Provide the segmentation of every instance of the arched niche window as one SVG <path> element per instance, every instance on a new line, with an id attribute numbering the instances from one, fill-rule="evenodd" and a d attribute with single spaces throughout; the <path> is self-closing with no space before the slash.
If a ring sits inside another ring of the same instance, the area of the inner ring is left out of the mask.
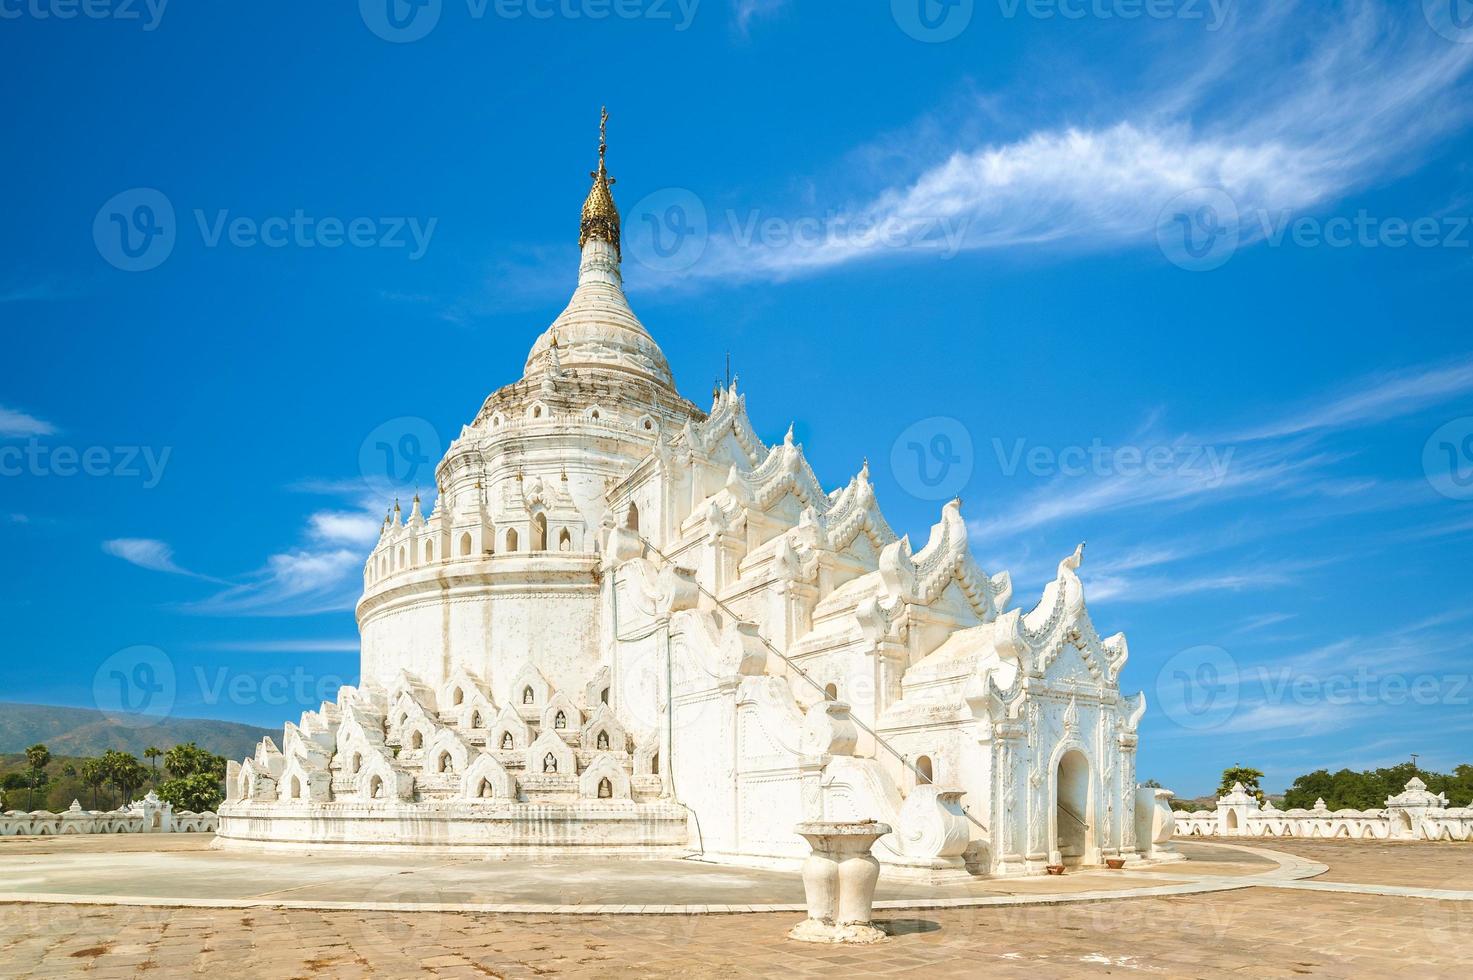
<path id="1" fill-rule="evenodd" d="M 535 695 L 532 687 L 529 685 L 524 687 L 522 694 L 522 701 L 523 705 L 532 705 L 535 701 Z"/>
<path id="2" fill-rule="evenodd" d="M 417 730 L 411 734 L 411 748 L 417 750 L 423 748 L 423 734 Z"/>
<path id="3" fill-rule="evenodd" d="M 505 750 L 510 750 L 515 748 L 514 739 L 510 731 L 503 733 L 500 740 L 500 749 Z"/>
<path id="4" fill-rule="evenodd" d="M 455 687 L 452 691 L 452 704 L 457 706 L 463 703 L 464 697 L 463 689 L 459 687 Z"/>
<path id="5" fill-rule="evenodd" d="M 599 410 L 595 408 L 590 413 L 590 418 L 596 421 L 600 419 L 600 415 Z"/>
<path id="6" fill-rule="evenodd" d="M 399 719 L 399 724 L 401 727 L 407 723 L 409 716 L 407 712 L 401 712 Z"/>
<path id="7" fill-rule="evenodd" d="M 598 785 L 598 798 L 603 799 L 611 799 L 613 794 L 611 781 L 607 778 L 602 778 Z"/>
<path id="8" fill-rule="evenodd" d="M 402 547 L 398 549 L 397 556 L 397 563 L 396 567 L 403 569 L 407 564 L 406 557 L 406 550 Z"/>
<path id="9" fill-rule="evenodd" d="M 545 755 L 543 762 L 543 773 L 549 773 L 554 774 L 558 772 L 558 762 L 554 753 L 550 752 Z"/>
<path id="10" fill-rule="evenodd" d="M 486 779 L 482 779 L 477 790 L 477 797 L 484 799 L 488 799 L 494 797 L 494 791 L 491 782 Z"/>
<path id="11" fill-rule="evenodd" d="M 635 503 L 631 502 L 627 510 L 625 522 L 627 529 L 638 533 L 640 529 L 640 518 L 639 511 Z"/>
<path id="12" fill-rule="evenodd" d="M 434 561 L 434 541 L 427 541 L 425 547 L 425 561 L 428 563 Z"/>
<path id="13" fill-rule="evenodd" d="M 654 752 L 651 757 L 651 772 L 656 775 L 659 775 L 660 771 L 660 757 L 658 752 Z"/>
<path id="14" fill-rule="evenodd" d="M 509 552 L 517 552 L 519 545 L 517 531 L 513 528 L 507 530 L 506 537 L 506 550 Z"/>
<path id="15" fill-rule="evenodd" d="M 302 795 L 301 783 L 299 777 L 293 776 L 290 785 L 290 798 L 295 799 L 300 799 Z"/>
<path id="16" fill-rule="evenodd" d="M 600 702 L 604 704 L 609 704 L 610 689 L 607 686 L 600 691 Z"/>
<path id="17" fill-rule="evenodd" d="M 933 782 L 934 774 L 934 770 L 932 761 L 930 757 L 925 755 L 921 755 L 916 760 L 916 768 L 918 771 L 918 784 L 929 784 Z"/>
<path id="18" fill-rule="evenodd" d="M 544 514 L 539 513 L 534 516 L 532 523 L 532 533 L 531 550 L 539 552 L 547 550 L 548 536 L 547 522 Z"/>
<path id="19" fill-rule="evenodd" d="M 436 765 L 437 772 L 442 773 L 449 773 L 453 772 L 453 761 L 450 753 L 447 751 L 441 753 L 438 758 Z"/>
<path id="20" fill-rule="evenodd" d="M 610 747 L 610 742 L 608 734 L 606 730 L 599 730 L 596 741 L 596 748 L 602 750 L 608 750 Z"/>
<path id="21" fill-rule="evenodd" d="M 479 711 L 474 711 L 471 716 L 470 721 L 470 727 L 473 729 L 479 729 L 483 727 L 483 720 Z"/>
<path id="22" fill-rule="evenodd" d="M 354 774 L 360 773 L 362 758 L 361 753 L 355 752 L 352 757 L 350 767 L 350 772 Z"/>
<path id="23" fill-rule="evenodd" d="M 459 552 L 462 557 L 471 556 L 472 544 L 472 540 L 471 536 L 468 532 L 461 535 Z"/>
<path id="24" fill-rule="evenodd" d="M 838 692 L 837 685 L 833 683 L 827 683 L 824 689 L 826 699 L 832 701 L 838 701 Z"/>
<path id="25" fill-rule="evenodd" d="M 565 730 L 567 727 L 567 718 L 565 712 L 560 710 L 555 714 L 553 726 L 555 730 Z"/>
<path id="26" fill-rule="evenodd" d="M 567 552 L 571 551 L 571 536 L 569 530 L 565 528 L 559 532 L 558 542 L 559 546 L 558 550 L 562 552 Z"/>
<path id="27" fill-rule="evenodd" d="M 370 780 L 369 792 L 370 798 L 377 799 L 382 798 L 384 794 L 382 778 L 376 775 Z"/>

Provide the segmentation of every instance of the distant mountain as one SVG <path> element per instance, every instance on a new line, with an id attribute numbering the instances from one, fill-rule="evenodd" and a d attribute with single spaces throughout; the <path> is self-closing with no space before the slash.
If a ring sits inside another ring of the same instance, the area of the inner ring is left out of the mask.
<path id="1" fill-rule="evenodd" d="M 243 759 L 253 754 L 257 743 L 263 737 L 279 733 L 244 724 L 210 719 L 166 718 L 146 727 L 134 728 L 116 723 L 101 711 L 82 708 L 0 702 L 0 754 L 22 752 L 31 744 L 44 743 L 55 756 L 97 756 L 109 749 L 123 750 L 141 758 L 143 750 L 151 745 L 166 749 L 180 743 L 193 742 L 202 748 L 231 760 Z"/>

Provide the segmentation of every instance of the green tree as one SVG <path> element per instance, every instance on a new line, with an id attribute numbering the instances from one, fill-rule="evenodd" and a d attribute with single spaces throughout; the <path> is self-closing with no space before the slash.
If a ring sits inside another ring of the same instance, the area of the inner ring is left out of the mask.
<path id="1" fill-rule="evenodd" d="M 1246 791 L 1255 797 L 1261 805 L 1265 798 L 1260 783 L 1265 774 L 1261 771 L 1253 768 L 1236 765 L 1223 770 L 1222 779 L 1217 792 L 1218 796 L 1223 796 L 1229 793 L 1235 783 L 1241 783 Z"/>
<path id="2" fill-rule="evenodd" d="M 99 788 L 108 780 L 108 773 L 103 758 L 88 758 L 83 761 L 81 767 L 81 777 L 83 782 L 92 788 L 93 804 L 92 809 L 99 810 L 98 794 Z"/>
<path id="3" fill-rule="evenodd" d="M 151 763 L 153 770 L 152 776 L 154 785 L 158 786 L 158 759 L 164 754 L 162 750 L 155 746 L 150 745 L 144 750 L 143 754 Z"/>
<path id="4" fill-rule="evenodd" d="M 0 809 L 20 809 L 20 792 L 29 790 L 29 779 L 27 774 L 23 772 L 9 772 L 0 778 L 0 790 L 3 790 L 4 803 L 0 805 Z"/>
<path id="5" fill-rule="evenodd" d="M 210 775 L 223 782 L 227 766 L 227 760 L 222 756 L 215 755 L 199 747 L 192 742 L 175 745 L 164 754 L 164 766 L 172 777 L 181 778 L 201 773 Z"/>
<path id="6" fill-rule="evenodd" d="M 225 797 L 220 782 L 210 773 L 200 772 L 167 780 L 158 788 L 158 796 L 177 810 L 188 810 L 196 813 L 215 810 Z"/>
<path id="7" fill-rule="evenodd" d="M 51 755 L 47 747 L 43 744 L 38 743 L 26 749 L 25 753 L 30 773 L 30 790 L 28 797 L 27 810 L 34 809 L 34 792 L 39 780 L 51 760 Z"/>
<path id="8" fill-rule="evenodd" d="M 132 754 L 116 750 L 108 750 L 102 757 L 103 764 L 108 780 L 118 789 L 121 801 L 130 801 L 132 791 L 145 783 L 148 774 L 146 769 Z"/>

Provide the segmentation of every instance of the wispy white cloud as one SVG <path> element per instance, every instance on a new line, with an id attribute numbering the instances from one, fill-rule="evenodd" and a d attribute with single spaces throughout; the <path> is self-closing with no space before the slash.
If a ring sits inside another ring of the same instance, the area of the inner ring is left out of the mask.
<path id="1" fill-rule="evenodd" d="M 1231 197 L 1242 219 L 1247 242 L 1265 237 L 1264 217 L 1310 208 L 1361 187 L 1375 185 L 1420 165 L 1440 139 L 1469 120 L 1466 79 L 1473 66 L 1473 45 L 1450 44 L 1399 3 L 1349 0 L 1336 8 L 1287 1 L 1240 13 L 1231 29 L 1207 35 L 1190 53 L 1197 65 L 1164 67 L 1145 100 L 1120 92 L 1122 106 L 1081 106 L 1071 98 L 1070 112 L 1102 119 L 1097 125 L 1047 125 L 1008 141 L 952 149 L 904 182 L 881 188 L 855 203 L 814 202 L 832 215 L 823 234 L 749 238 L 715 222 L 705 256 L 684 274 L 686 279 L 784 278 L 907 250 L 936 252 L 942 231 L 961 235 L 946 248 L 1115 247 L 1152 242 L 1161 209 L 1182 191 L 1219 187 Z M 750 19 L 769 4 L 749 1 L 737 13 Z"/>
<path id="2" fill-rule="evenodd" d="M 205 615 L 286 616 L 309 615 L 352 609 L 362 583 L 359 576 L 365 556 L 362 552 L 341 548 L 317 549 L 303 548 L 269 556 L 264 567 L 240 584 L 183 607 L 187 611 Z"/>
<path id="3" fill-rule="evenodd" d="M 1357 425 L 1400 417 L 1473 391 L 1473 359 L 1438 365 L 1426 366 L 1360 379 L 1341 393 L 1326 400 L 1316 399 L 1313 404 L 1289 415 L 1224 436 L 1224 441 L 1232 443 L 1279 438 L 1320 431 L 1349 428 Z"/>
<path id="4" fill-rule="evenodd" d="M 155 571 L 186 576 L 216 582 L 221 581 L 184 568 L 176 564 L 172 547 L 162 540 L 148 538 L 121 538 L 102 541 L 102 551 L 142 568 Z"/>
<path id="5" fill-rule="evenodd" d="M 21 438 L 50 435 L 55 433 L 56 427 L 51 423 L 24 412 L 0 405 L 0 438 Z"/>
<path id="6" fill-rule="evenodd" d="M 1125 574 L 1088 575 L 1082 569 L 1087 595 L 1091 601 L 1110 600 L 1117 603 L 1133 601 L 1148 602 L 1202 593 L 1250 591 L 1291 585 L 1306 572 L 1326 563 L 1304 560 L 1277 562 L 1250 562 L 1234 568 L 1216 568 L 1203 573 L 1158 574 L 1137 576 Z"/>
<path id="7" fill-rule="evenodd" d="M 350 512 L 338 511 L 321 511 L 311 515 L 309 519 L 310 534 L 316 539 L 326 542 L 367 547 L 376 542 L 382 528 L 382 519 L 363 511 Z"/>
<path id="8" fill-rule="evenodd" d="M 318 510 L 308 515 L 299 545 L 267 557 L 265 564 L 238 584 L 183 608 L 192 613 L 219 616 L 301 616 L 353 609 L 362 588 L 362 565 L 381 531 L 383 518 L 378 511 L 380 504 L 358 481 L 318 481 L 298 483 L 292 488 L 311 493 L 352 497 L 345 507 Z"/>
<path id="9" fill-rule="evenodd" d="M 1218 504 L 1228 500 L 1272 496 L 1280 502 L 1302 500 L 1316 512 L 1301 519 L 1410 506 L 1433 499 L 1424 480 L 1388 481 L 1369 477 L 1336 475 L 1332 468 L 1347 456 L 1318 447 L 1319 442 L 1334 433 L 1385 422 L 1473 394 L 1473 360 L 1462 359 L 1358 379 L 1337 393 L 1310 400 L 1311 408 L 1297 408 L 1281 416 L 1253 421 L 1203 440 L 1185 434 L 1158 436 L 1140 430 L 1131 442 L 1143 456 L 1157 447 L 1173 449 L 1177 463 L 1163 467 L 1107 467 L 1098 475 L 1054 477 L 998 511 L 968 522 L 974 539 L 983 541 L 1012 537 L 1040 527 L 1103 514 L 1152 507 L 1196 508 Z M 1402 536 L 1437 536 L 1462 532 L 1465 521 L 1407 533 Z M 1181 448 L 1204 446 L 1204 454 L 1195 464 Z M 1163 552 L 1169 557 L 1184 547 L 1175 543 Z M 1204 455 L 1209 446 L 1215 456 Z"/>

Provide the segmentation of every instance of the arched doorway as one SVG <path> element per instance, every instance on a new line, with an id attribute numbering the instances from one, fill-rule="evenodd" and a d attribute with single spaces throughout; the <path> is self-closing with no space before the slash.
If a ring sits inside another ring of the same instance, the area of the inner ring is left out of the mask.
<path id="1" fill-rule="evenodd" d="M 1236 810 L 1228 809 L 1226 816 L 1226 832 L 1231 835 L 1237 833 L 1239 826 L 1238 814 Z"/>
<path id="2" fill-rule="evenodd" d="M 1098 863 L 1093 827 L 1091 822 L 1092 808 L 1089 761 L 1082 752 L 1074 748 L 1060 757 L 1055 774 L 1055 802 L 1050 852 L 1051 862 L 1071 867 Z"/>

